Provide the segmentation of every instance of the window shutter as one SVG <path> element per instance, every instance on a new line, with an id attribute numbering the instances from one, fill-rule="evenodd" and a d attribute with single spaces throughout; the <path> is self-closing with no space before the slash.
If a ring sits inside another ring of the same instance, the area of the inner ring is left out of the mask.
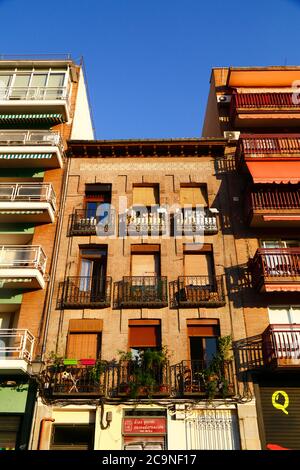
<path id="1" fill-rule="evenodd" d="M 161 347 L 161 328 L 159 320 L 149 320 L 148 322 L 146 321 L 141 322 L 135 321 L 130 321 L 129 326 L 129 347 Z"/>
<path id="2" fill-rule="evenodd" d="M 146 206 L 155 205 L 159 204 L 158 190 L 157 186 L 150 187 L 146 186 L 148 187 L 134 187 L 133 190 L 133 206 L 137 205 L 141 205 Z"/>
<path id="3" fill-rule="evenodd" d="M 153 276 L 159 274 L 159 258 L 158 254 L 152 253 L 154 254 L 132 254 L 132 276 Z"/>
<path id="4" fill-rule="evenodd" d="M 193 207 L 197 206 L 195 205 L 200 205 L 207 206 L 207 192 L 205 187 L 203 186 L 199 186 L 197 187 L 184 187 L 180 188 L 180 202 L 181 206 L 187 205 L 191 205 Z"/>
<path id="5" fill-rule="evenodd" d="M 82 358 L 91 359 L 97 359 L 98 355 L 98 349 L 99 337 L 97 333 L 69 333 L 68 337 L 67 354 L 67 358 L 78 359 L 84 359 Z"/>
<path id="6" fill-rule="evenodd" d="M 204 337 L 218 336 L 220 335 L 220 331 L 219 324 L 218 320 L 212 319 L 204 319 L 196 320 L 198 319 L 195 319 L 191 320 L 187 320 L 187 325 L 188 335 L 189 337 L 193 336 Z"/>
<path id="7" fill-rule="evenodd" d="M 212 259 L 210 254 L 204 253 L 200 253 L 198 254 L 184 254 L 184 270 L 185 276 L 206 276 L 211 277 L 213 272 L 212 271 Z"/>
<path id="8" fill-rule="evenodd" d="M 103 325 L 103 320 L 97 319 L 73 319 L 69 321 L 69 332 L 93 332 L 97 333 L 102 331 Z"/>

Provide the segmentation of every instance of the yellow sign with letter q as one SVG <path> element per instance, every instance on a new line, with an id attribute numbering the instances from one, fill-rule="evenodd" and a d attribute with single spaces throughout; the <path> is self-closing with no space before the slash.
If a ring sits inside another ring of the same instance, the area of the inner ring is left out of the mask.
<path id="1" fill-rule="evenodd" d="M 289 405 L 289 398 L 288 394 L 284 391 L 280 391 L 275 391 L 272 396 L 272 403 L 273 407 L 279 410 L 280 410 L 287 415 L 288 415 L 288 413 L 287 409 Z"/>

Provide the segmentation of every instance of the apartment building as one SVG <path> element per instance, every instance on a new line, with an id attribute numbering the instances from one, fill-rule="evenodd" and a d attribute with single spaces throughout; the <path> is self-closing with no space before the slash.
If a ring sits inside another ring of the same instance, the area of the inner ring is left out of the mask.
<path id="1" fill-rule="evenodd" d="M 186 139 L 102 141 L 70 140 L 68 144 L 68 166 L 61 239 L 46 342 L 45 366 L 40 375 L 39 399 L 32 449 L 99 449 L 103 450 L 140 449 L 259 449 L 256 409 L 243 382 L 236 379 L 230 339 L 238 340 L 246 337 L 243 307 L 235 309 L 228 295 L 228 283 L 235 254 L 229 219 L 230 211 L 227 183 L 223 167 L 225 148 L 234 149 L 236 145 L 221 137 Z"/>
<path id="2" fill-rule="evenodd" d="M 300 136 L 297 132 L 300 121 L 300 107 L 298 90 L 300 75 L 300 67 L 237 67 L 212 69 L 211 85 L 203 131 L 205 137 L 225 136 L 236 143 L 236 150 L 228 150 L 224 165 L 228 187 L 228 196 L 230 203 L 230 235 L 234 241 L 235 253 L 229 296 L 235 309 L 243 309 L 245 324 L 245 337 L 235 341 L 237 375 L 247 383 L 256 403 L 261 445 L 263 449 L 280 447 L 300 449 L 299 422 L 300 384 L 299 380 L 300 350 L 300 302 L 299 291 L 300 273 L 299 269 L 300 251 L 299 223 L 300 219 L 300 165 L 299 161 Z"/>
<path id="3" fill-rule="evenodd" d="M 50 303 L 54 282 L 53 274 L 56 267 L 59 244 L 59 234 L 62 218 L 62 190 L 64 178 L 66 139 L 72 138 L 93 139 L 93 133 L 82 66 L 76 63 L 68 56 L 61 56 L 4 58 L 0 62 L 0 257 L 0 449 L 27 449 L 30 445 L 30 437 L 35 409 L 37 382 L 33 377 L 38 375 L 44 350 Z"/>

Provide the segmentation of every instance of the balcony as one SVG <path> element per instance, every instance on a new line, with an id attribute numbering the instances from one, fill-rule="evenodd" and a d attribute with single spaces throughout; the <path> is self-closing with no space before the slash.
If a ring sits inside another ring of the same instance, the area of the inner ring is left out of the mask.
<path id="1" fill-rule="evenodd" d="M 11 112 L 15 114 L 20 113 L 30 113 L 34 112 L 41 113 L 59 113 L 63 115 L 64 121 L 68 121 L 70 110 L 69 93 L 67 87 L 13 87 L 0 87 L 0 106 L 2 112 Z"/>
<path id="2" fill-rule="evenodd" d="M 0 247 L 0 287 L 7 289 L 39 289 L 45 287 L 45 278 L 44 280 L 47 259 L 43 249 L 39 246 L 26 245 L 22 246 L 5 245 Z"/>
<path id="3" fill-rule="evenodd" d="M 165 209 L 159 208 L 152 212 L 133 210 L 135 209 L 128 210 L 124 217 L 126 226 L 126 231 L 127 235 L 132 236 L 154 236 L 163 235 L 167 233 L 169 228 L 168 223 L 169 225 L 168 215 Z M 121 220 L 120 227 L 122 226 L 122 218 Z"/>
<path id="4" fill-rule="evenodd" d="M 216 307 L 225 305 L 225 297 L 223 276 L 207 277 L 209 276 L 180 276 L 176 281 L 170 283 L 172 306 L 181 308 L 204 307 Z"/>
<path id="5" fill-rule="evenodd" d="M 59 133 L 43 130 L 36 130 L 32 131 L 22 130 L 6 130 L 0 132 L 0 167 L 10 168 L 15 167 L 56 168 L 61 168 L 63 165 L 63 144 Z"/>
<path id="6" fill-rule="evenodd" d="M 234 379 L 233 361 L 224 361 L 218 368 L 218 370 L 212 370 L 206 362 L 202 360 L 185 360 L 171 367 L 171 378 L 172 394 L 175 396 L 198 396 L 211 398 L 218 397 L 226 398 L 235 394 Z"/>
<path id="7" fill-rule="evenodd" d="M 217 217 L 215 213 L 216 211 L 215 209 L 211 210 L 207 209 L 203 210 L 189 209 L 181 209 L 183 210 L 174 214 L 174 228 L 175 236 L 182 235 L 189 236 L 193 235 L 214 234 L 218 232 Z"/>
<path id="8" fill-rule="evenodd" d="M 300 248 L 261 248 L 256 251 L 255 255 L 249 262 L 249 268 L 252 278 L 252 285 L 260 292 L 272 292 L 276 291 L 287 292 L 293 292 L 300 291 Z"/>
<path id="9" fill-rule="evenodd" d="M 86 235 L 109 236 L 115 234 L 115 212 L 112 208 L 108 215 L 103 217 L 93 214 L 89 210 L 85 209 L 74 210 L 74 212 L 72 215 L 69 233 L 70 236 L 88 236 Z"/>
<path id="10" fill-rule="evenodd" d="M 35 339 L 29 330 L 21 329 L 0 329 L 0 374 L 3 375 L 12 374 L 10 375 L 19 374 L 26 374 L 29 370 L 31 362 L 33 358 L 33 352 L 35 343 Z"/>
<path id="11" fill-rule="evenodd" d="M 44 396 L 49 397 L 70 397 L 74 398 L 87 397 L 99 397 L 105 394 L 107 362 L 103 361 L 97 361 L 90 359 L 84 359 L 80 360 L 65 360 L 63 364 L 57 364 L 48 366 L 41 374 L 41 390 Z"/>
<path id="12" fill-rule="evenodd" d="M 111 364 L 108 369 L 108 379 L 107 377 L 108 391 L 109 395 L 113 397 L 140 398 L 159 398 L 169 396 L 171 391 L 170 382 L 170 369 L 168 363 L 162 364 L 154 364 L 150 367 L 146 367 L 143 363 L 139 364 L 138 361 L 131 360 L 133 361 L 121 361 L 115 364 Z"/>
<path id="13" fill-rule="evenodd" d="M 257 185 L 253 187 L 248 191 L 246 199 L 246 219 L 249 225 L 253 227 L 298 227 L 300 224 L 300 188 L 294 185 L 276 185 Z"/>
<path id="14" fill-rule="evenodd" d="M 16 183 L 0 183 L 0 222 L 3 223 L 43 223 L 53 223 L 56 210 L 56 199 L 52 184 L 48 183 L 24 183 L 20 184 Z"/>
<path id="15" fill-rule="evenodd" d="M 276 325 L 272 324 L 262 333 L 262 347 L 264 363 L 267 366 L 278 368 L 300 368 L 300 325 Z"/>
<path id="16" fill-rule="evenodd" d="M 265 126 L 270 127 L 286 125 L 289 127 L 299 125 L 300 111 L 300 104 L 297 93 L 287 92 L 263 92 L 261 93 L 240 93 L 232 95 L 230 107 L 230 117 L 235 126 L 240 127 L 246 127 L 250 126 L 261 127 Z"/>
<path id="17" fill-rule="evenodd" d="M 117 298 L 115 302 L 115 308 L 137 308 L 146 307 L 159 308 L 168 306 L 167 289 L 167 277 L 149 276 L 125 276 L 117 285 Z"/>
<path id="18" fill-rule="evenodd" d="M 239 164 L 241 160 L 250 161 L 253 159 L 257 160 L 258 159 L 269 160 L 273 161 L 279 159 L 287 160 L 289 158 L 300 159 L 300 134 L 270 134 L 266 135 L 262 134 L 248 135 L 244 134 L 240 139 L 237 148 L 236 157 L 237 155 L 237 164 Z"/>
<path id="19" fill-rule="evenodd" d="M 104 308 L 110 306 L 111 300 L 111 291 L 112 281 L 111 277 L 101 277 L 103 278 L 93 277 L 74 276 L 72 277 L 67 277 L 63 283 L 59 295 L 58 307 L 63 309 Z"/>

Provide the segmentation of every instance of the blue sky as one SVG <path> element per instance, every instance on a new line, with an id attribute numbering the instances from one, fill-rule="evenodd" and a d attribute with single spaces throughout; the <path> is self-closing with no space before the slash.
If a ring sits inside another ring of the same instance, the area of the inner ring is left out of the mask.
<path id="1" fill-rule="evenodd" d="M 100 139 L 125 138 L 155 138 L 200 137 L 209 85 L 210 71 L 213 66 L 278 65 L 300 65 L 300 0 L 253 0 L 247 3 L 240 0 L 217 0 L 205 2 L 201 0 L 68 0 L 48 2 L 40 0 L 0 0 L 1 33 L 0 54 L 22 54 L 70 52 L 76 58 L 84 56 L 96 130 L 96 137 Z"/>

